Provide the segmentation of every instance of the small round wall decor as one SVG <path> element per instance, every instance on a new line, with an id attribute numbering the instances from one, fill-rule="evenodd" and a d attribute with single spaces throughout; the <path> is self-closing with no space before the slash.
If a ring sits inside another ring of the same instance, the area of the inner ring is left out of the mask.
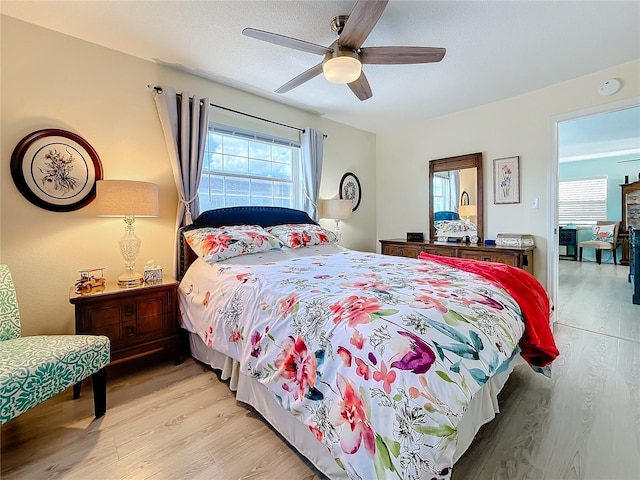
<path id="1" fill-rule="evenodd" d="M 90 203 L 95 197 L 96 181 L 102 179 L 102 167 L 99 157 L 91 145 L 78 135 L 64 130 L 52 129 L 44 129 L 29 134 L 20 141 L 13 152 L 10 164 L 11 172 L 15 185 L 24 197 L 36 206 L 50 211 L 65 212 L 79 209 Z"/>
<path id="2" fill-rule="evenodd" d="M 361 198 L 361 187 L 358 179 L 352 172 L 346 172 L 343 176 L 340 182 L 339 191 L 339 199 L 348 199 L 352 201 L 352 211 L 355 211 L 359 206 Z"/>

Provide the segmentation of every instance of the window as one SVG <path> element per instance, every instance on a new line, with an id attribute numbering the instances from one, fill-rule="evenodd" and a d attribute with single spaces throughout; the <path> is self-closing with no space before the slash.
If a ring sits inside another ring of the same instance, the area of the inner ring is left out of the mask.
<path id="1" fill-rule="evenodd" d="M 559 200 L 558 204 L 559 214 L 559 225 L 562 226 L 572 223 L 578 226 L 594 226 L 598 220 L 606 220 L 607 210 L 607 177 L 599 177 L 597 178 L 561 181 L 559 183 Z"/>
<path id="2" fill-rule="evenodd" d="M 245 205 L 278 206 L 300 209 L 302 202 L 300 175 L 300 145 L 289 141 L 223 126 L 210 124 L 209 128 L 202 174 L 198 191 L 200 207 L 200 211 L 225 207 Z"/>
<path id="3" fill-rule="evenodd" d="M 443 211 L 457 211 L 457 204 L 456 183 L 455 175 L 453 175 L 449 172 L 435 172 L 433 176 L 433 198 L 434 212 Z"/>

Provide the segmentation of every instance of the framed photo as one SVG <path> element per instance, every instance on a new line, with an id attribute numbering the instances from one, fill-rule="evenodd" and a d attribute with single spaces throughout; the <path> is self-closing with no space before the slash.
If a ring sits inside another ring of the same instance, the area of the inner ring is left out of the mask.
<path id="1" fill-rule="evenodd" d="M 355 211 L 359 206 L 361 199 L 361 187 L 358 179 L 352 172 L 346 172 L 343 176 L 340 182 L 339 189 L 339 199 L 348 199 L 352 201 L 352 211 Z"/>
<path id="2" fill-rule="evenodd" d="M 51 211 L 64 212 L 80 209 L 90 203 L 95 198 L 96 181 L 102 179 L 103 172 L 99 157 L 91 145 L 78 135 L 64 130 L 52 129 L 44 129 L 32 133 L 24 137 L 15 148 L 12 154 L 10 165 L 12 177 L 17 188 L 25 198 L 38 207 Z"/>
<path id="3" fill-rule="evenodd" d="M 496 159 L 493 162 L 494 200 L 494 204 L 509 204 L 520 203 L 520 187 L 519 164 L 519 156 Z"/>

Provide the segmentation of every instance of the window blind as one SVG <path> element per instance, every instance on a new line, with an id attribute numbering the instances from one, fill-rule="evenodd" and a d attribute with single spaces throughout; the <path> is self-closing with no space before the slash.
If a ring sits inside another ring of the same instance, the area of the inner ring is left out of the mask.
<path id="1" fill-rule="evenodd" d="M 586 179 L 559 181 L 558 195 L 559 225 L 564 226 L 570 223 L 580 226 L 594 226 L 598 220 L 606 220 L 607 212 L 607 177 L 599 177 Z"/>

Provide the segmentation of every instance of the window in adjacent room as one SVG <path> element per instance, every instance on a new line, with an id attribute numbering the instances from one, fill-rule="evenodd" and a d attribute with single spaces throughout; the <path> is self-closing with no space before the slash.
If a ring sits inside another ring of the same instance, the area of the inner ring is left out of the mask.
<path id="1" fill-rule="evenodd" d="M 199 191 L 200 211 L 218 208 L 244 205 L 279 206 L 299 209 L 302 205 L 302 194 L 300 166 L 300 147 L 299 143 L 220 125 L 210 125 Z"/>
<path id="2" fill-rule="evenodd" d="M 577 226 L 594 226 L 598 220 L 607 220 L 607 177 L 598 177 L 586 179 L 560 181 L 558 194 L 559 226 L 565 226 L 568 224 L 574 224 Z"/>

